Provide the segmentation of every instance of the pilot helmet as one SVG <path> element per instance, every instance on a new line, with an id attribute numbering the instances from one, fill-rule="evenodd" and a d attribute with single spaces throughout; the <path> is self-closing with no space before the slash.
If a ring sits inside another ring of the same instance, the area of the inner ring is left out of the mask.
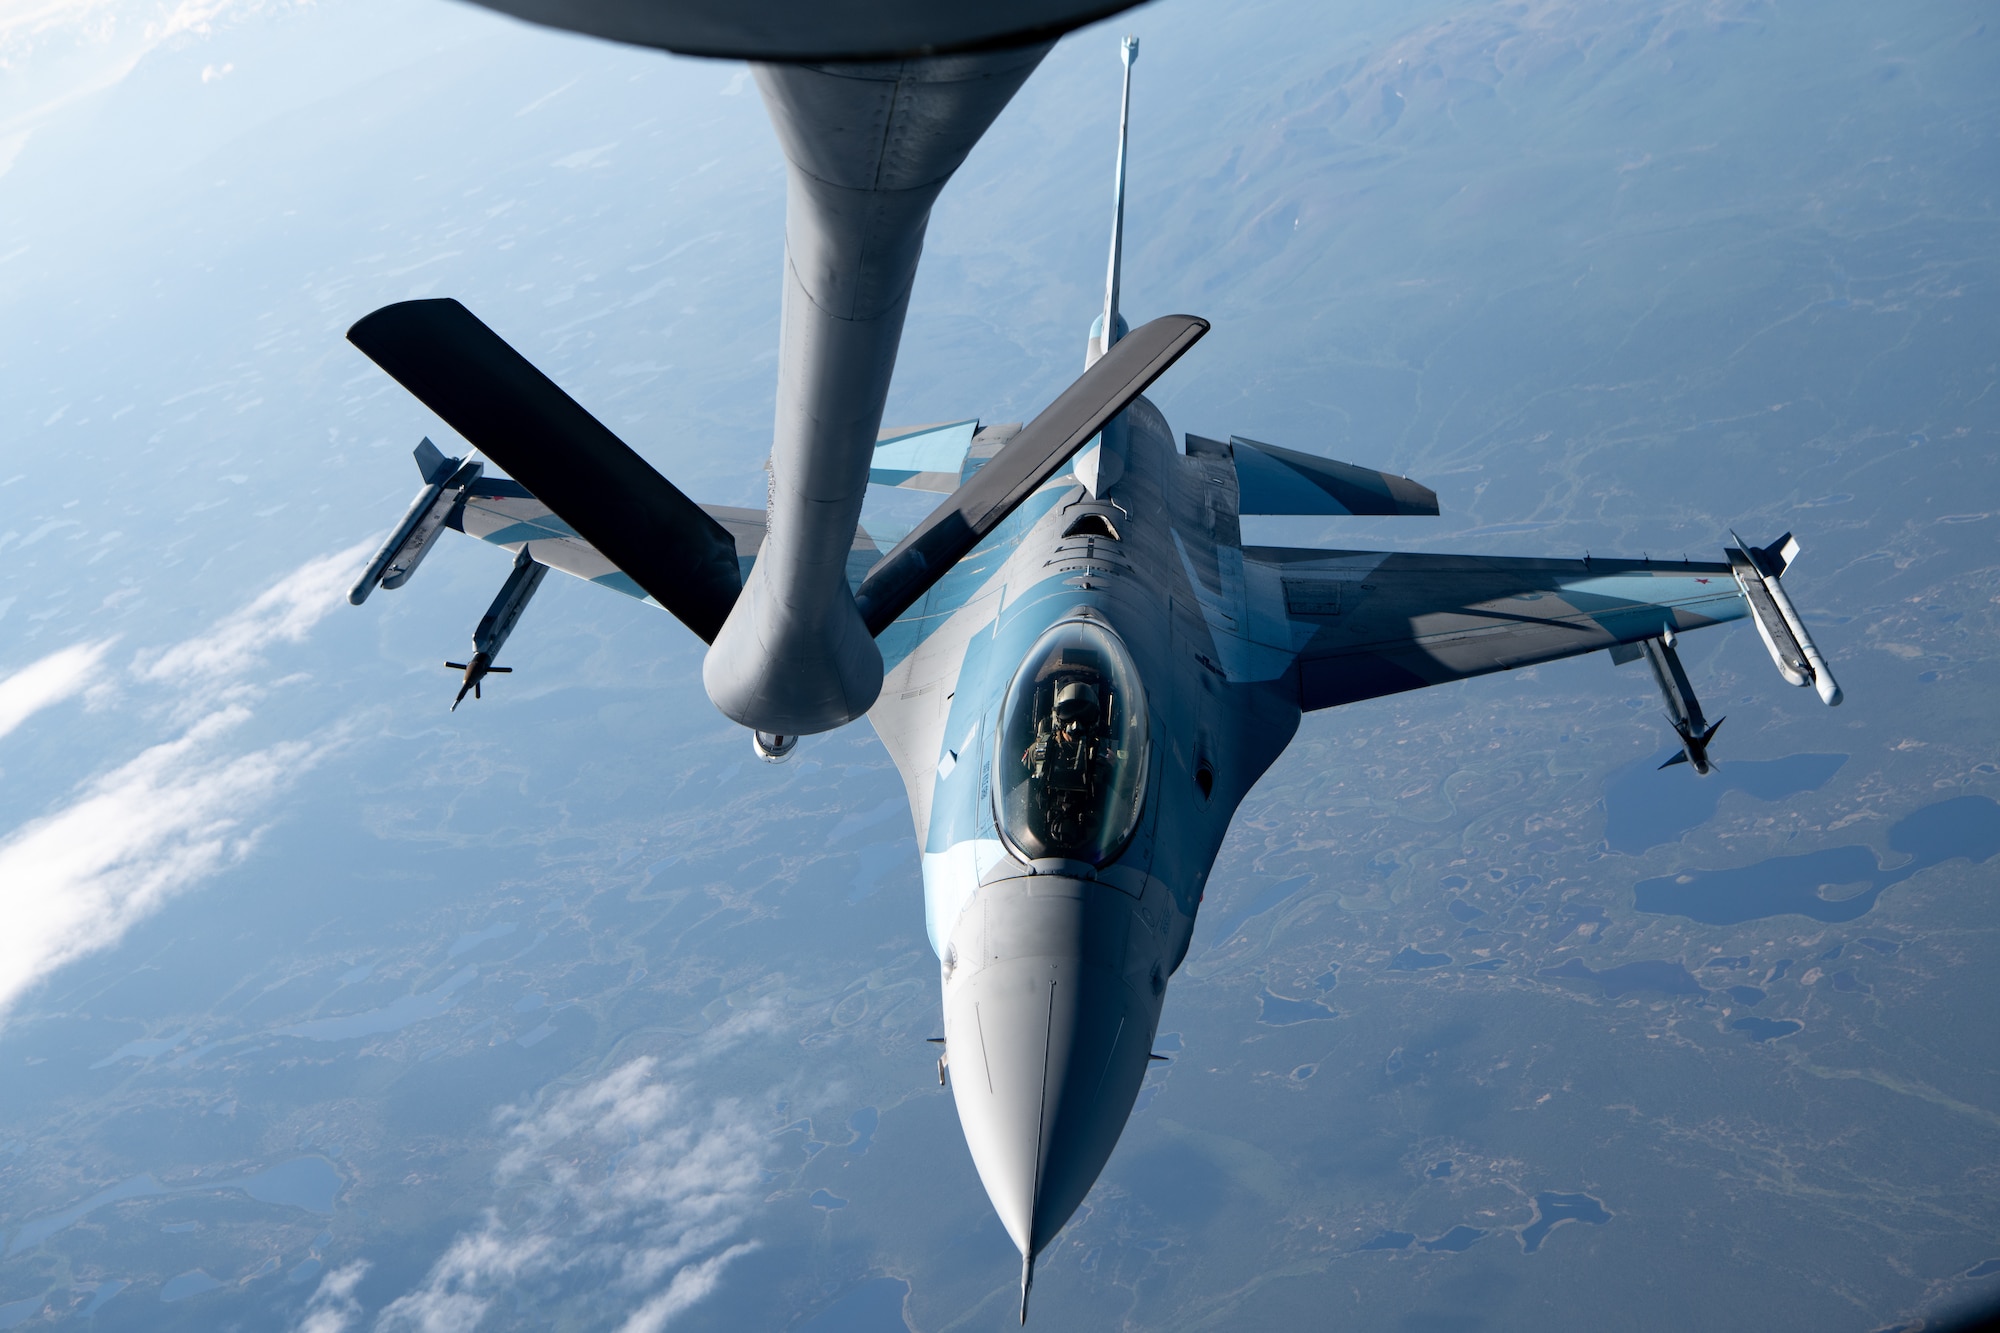
<path id="1" fill-rule="evenodd" d="M 1056 692 L 1054 703 L 1055 717 L 1061 722 L 1081 722 L 1095 717 L 1099 706 L 1098 693 L 1094 686 L 1086 682 L 1073 680 L 1060 686 Z"/>

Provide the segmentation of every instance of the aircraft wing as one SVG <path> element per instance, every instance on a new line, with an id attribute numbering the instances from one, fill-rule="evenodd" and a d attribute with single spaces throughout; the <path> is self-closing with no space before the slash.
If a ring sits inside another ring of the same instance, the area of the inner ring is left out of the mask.
<path id="1" fill-rule="evenodd" d="M 1255 619 L 1288 629 L 1296 659 L 1302 708 L 1313 710 L 1563 658 L 1746 617 L 1751 611 L 1729 563 L 1546 559 L 1245 547 L 1246 590 L 1272 613 Z"/>
<path id="2" fill-rule="evenodd" d="M 481 477 L 469 484 L 463 499 L 446 520 L 448 526 L 515 552 L 531 546 L 531 556 L 541 564 L 656 605 L 644 589 L 519 483 L 510 479 Z M 734 540 L 742 576 L 747 578 L 765 536 L 765 515 L 762 510 L 711 505 L 700 507 L 726 530 Z M 849 560 L 849 582 L 855 587 L 882 552 L 866 530 L 857 532 Z"/>

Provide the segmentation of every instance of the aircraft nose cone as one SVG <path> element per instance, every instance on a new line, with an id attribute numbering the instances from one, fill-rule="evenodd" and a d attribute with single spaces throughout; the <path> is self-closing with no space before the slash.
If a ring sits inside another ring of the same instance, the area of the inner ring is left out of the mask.
<path id="1" fill-rule="evenodd" d="M 1030 1262 L 1061 1229 L 1090 1190 L 1121 1134 L 1145 1074 L 1159 1002 L 1143 980 L 1136 988 L 1117 960 L 1094 948 L 1089 929 L 1061 930 L 1062 904 L 1014 904 L 1020 913 L 1056 918 L 1057 929 L 1031 931 L 1036 952 L 988 958 L 985 966 L 947 986 L 945 1018 L 953 1091 L 968 1146 L 991 1201 L 1014 1243 Z M 1096 894 L 1117 892 L 1090 884 Z"/>
<path id="2" fill-rule="evenodd" d="M 1119 976 L 1076 959 L 1029 958 L 997 962 L 966 982 L 946 1008 L 954 1093 L 966 1139 L 985 1188 L 1008 1233 L 1025 1257 L 1038 1254 L 1086 1196 L 1121 1134 L 1145 1071 L 1152 1030 L 1150 1007 Z"/>

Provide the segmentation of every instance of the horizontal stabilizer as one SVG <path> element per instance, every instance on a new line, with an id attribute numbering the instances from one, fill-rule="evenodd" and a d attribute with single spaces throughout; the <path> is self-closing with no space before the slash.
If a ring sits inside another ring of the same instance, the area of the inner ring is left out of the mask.
<path id="1" fill-rule="evenodd" d="M 1119 341 L 935 510 L 870 572 L 855 596 L 869 632 L 879 635 L 1040 486 L 1057 475 L 1069 459 L 1209 330 L 1208 322 L 1192 316 L 1168 315 L 1149 322 Z"/>
<path id="2" fill-rule="evenodd" d="M 906 489 L 949 493 L 957 488 L 968 450 L 980 425 L 978 419 L 881 431 L 871 463 L 870 483 Z"/>
<path id="3" fill-rule="evenodd" d="M 400 302 L 375 311 L 349 329 L 348 339 L 502 468 L 704 641 L 713 641 L 741 588 L 736 545 L 727 531 L 455 299 Z"/>
<path id="4" fill-rule="evenodd" d="M 1402 515 L 1435 516 L 1440 512 L 1434 491 L 1408 478 L 1233 436 L 1231 440 L 1240 494 L 1239 513 L 1273 515 Z"/>
<path id="5" fill-rule="evenodd" d="M 481 478 L 466 489 L 462 499 L 449 511 L 448 526 L 517 554 L 527 549 L 538 562 L 563 573 L 653 604 L 651 596 L 519 482 L 506 478 Z M 702 510 L 732 536 L 741 573 L 746 580 L 766 536 L 766 510 L 703 504 Z M 855 588 L 882 555 L 882 547 L 866 527 L 856 531 L 847 563 L 849 587 Z"/>

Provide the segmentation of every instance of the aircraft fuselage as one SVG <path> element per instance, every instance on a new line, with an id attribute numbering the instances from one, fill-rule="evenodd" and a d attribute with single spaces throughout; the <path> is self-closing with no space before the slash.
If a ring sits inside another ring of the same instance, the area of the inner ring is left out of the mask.
<path id="1" fill-rule="evenodd" d="M 931 621 L 904 622 L 882 638 L 891 668 L 871 717 L 908 784 L 922 854 L 928 933 L 940 959 L 946 1044 L 958 1114 L 984 1186 L 1015 1243 L 1032 1259 L 1069 1218 L 1099 1175 L 1129 1116 L 1152 1051 L 1167 981 L 1185 956 L 1209 871 L 1237 804 L 1296 732 L 1301 709 L 1282 678 L 1245 684 L 1226 678 L 1212 625 L 1214 589 L 1242 579 L 1235 478 L 1227 460 L 1181 455 L 1161 414 L 1142 397 L 1108 430 L 1097 473 L 1117 478 L 1094 493 L 1070 477 L 1047 485 L 954 573 L 939 602 L 962 607 Z M 1056 716 L 1061 707 L 1090 710 L 1081 723 Z"/>

